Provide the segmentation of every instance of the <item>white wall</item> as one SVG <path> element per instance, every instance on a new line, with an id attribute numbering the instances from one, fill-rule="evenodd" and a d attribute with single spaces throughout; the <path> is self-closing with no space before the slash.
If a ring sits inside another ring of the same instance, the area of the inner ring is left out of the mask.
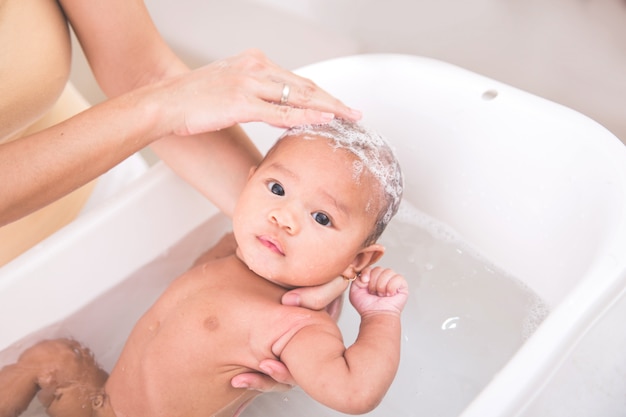
<path id="1" fill-rule="evenodd" d="M 155 21 L 165 37 L 190 65 L 197 66 L 215 59 L 235 54 L 249 47 L 259 47 L 279 64 L 291 69 L 324 59 L 356 53 L 391 52 L 429 56 L 458 65 L 563 104 L 591 117 L 626 142 L 626 1 L 620 0 L 276 0 L 145 0 Z M 89 90 L 89 80 L 76 80 L 80 88 Z M 102 99 L 96 93 L 87 98 Z"/>
<path id="2" fill-rule="evenodd" d="M 595 119 L 626 141 L 626 0 L 385 0 L 253 0 L 297 15 L 356 40 L 364 52 L 397 52 L 429 56 L 459 65 L 571 107 Z"/>

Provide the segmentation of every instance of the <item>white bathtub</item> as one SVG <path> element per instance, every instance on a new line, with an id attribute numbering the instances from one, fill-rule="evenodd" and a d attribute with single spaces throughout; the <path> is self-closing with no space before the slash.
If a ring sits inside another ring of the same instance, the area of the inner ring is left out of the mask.
<path id="1" fill-rule="evenodd" d="M 519 350 L 487 380 L 485 387 L 457 413 L 465 417 L 558 415 L 623 416 L 626 387 L 626 331 L 621 322 L 626 306 L 626 149 L 619 140 L 595 122 L 571 110 L 462 69 L 431 59 L 398 55 L 361 55 L 332 60 L 303 68 L 299 72 L 365 113 L 365 122 L 389 138 L 397 150 L 406 175 L 405 201 L 450 226 L 489 260 L 524 281 L 553 308 L 551 314 Z M 0 366 L 14 359 L 24 346 L 42 337 L 70 335 L 89 345 L 105 368 L 113 364 L 121 342 L 137 318 L 168 283 L 229 228 L 229 223 L 215 208 L 160 164 L 113 200 L 82 217 L 0 271 Z M 412 398 L 391 392 L 375 415 L 413 415 Z M 292 415 L 302 396 L 296 391 L 286 396 L 265 396 L 259 407 L 267 407 L 268 402 L 283 402 L 274 415 Z M 261 149 L 266 150 L 280 131 L 258 124 L 246 126 Z M 411 360 L 419 335 L 410 334 L 403 348 L 403 357 Z M 336 415 L 329 411 L 312 407 L 297 410 L 297 415 Z M 410 385 L 412 372 L 401 372 L 393 385 Z M 408 306 L 403 317 L 410 322 L 420 311 L 416 303 Z"/>

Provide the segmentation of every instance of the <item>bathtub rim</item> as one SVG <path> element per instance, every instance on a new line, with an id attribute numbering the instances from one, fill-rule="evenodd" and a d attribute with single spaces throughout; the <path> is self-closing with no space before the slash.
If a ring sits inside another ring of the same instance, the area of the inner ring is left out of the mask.
<path id="1" fill-rule="evenodd" d="M 0 304 L 0 350 L 7 348 L 25 336 L 61 320 L 118 284 L 149 261 L 165 254 L 172 245 L 209 218 L 219 213 L 218 209 L 199 193 L 177 176 L 162 162 L 158 162 L 116 195 L 74 221 L 0 269 L 0 291 L 9 301 Z M 24 311 L 19 300 L 27 300 L 38 307 L 18 320 L 12 320 L 11 311 Z M 64 278 L 63 296 L 51 297 L 46 295 L 58 293 L 56 276 Z M 177 215 L 176 225 L 168 224 L 167 220 L 173 212 Z M 106 264 L 106 272 L 93 267 L 99 263 Z M 190 203 L 182 205 L 177 200 L 183 200 Z M 158 191 L 164 188 L 168 190 L 168 194 Z M 154 233 L 155 227 L 159 227 L 159 233 Z M 117 260 L 108 263 L 105 258 Z M 123 236 L 115 231 L 124 232 Z"/>

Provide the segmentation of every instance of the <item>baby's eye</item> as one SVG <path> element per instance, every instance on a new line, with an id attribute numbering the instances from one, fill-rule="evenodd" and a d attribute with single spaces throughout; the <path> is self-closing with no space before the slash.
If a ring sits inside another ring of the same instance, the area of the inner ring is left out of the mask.
<path id="1" fill-rule="evenodd" d="M 325 213 L 321 212 L 313 212 L 312 215 L 315 221 L 320 224 L 324 226 L 331 226 L 331 221 L 330 219 Z"/>
<path id="2" fill-rule="evenodd" d="M 268 184 L 268 188 L 272 193 L 280 196 L 284 196 L 284 190 L 282 186 L 278 183 L 273 181 L 270 181 Z"/>

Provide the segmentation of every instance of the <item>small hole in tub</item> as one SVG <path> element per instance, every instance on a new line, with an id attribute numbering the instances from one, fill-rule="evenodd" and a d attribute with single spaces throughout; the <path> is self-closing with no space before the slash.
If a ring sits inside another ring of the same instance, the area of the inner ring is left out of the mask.
<path id="1" fill-rule="evenodd" d="M 482 99 L 486 101 L 489 101 L 495 99 L 498 95 L 498 91 L 493 89 L 489 89 L 491 90 L 486 90 L 482 95 Z"/>

